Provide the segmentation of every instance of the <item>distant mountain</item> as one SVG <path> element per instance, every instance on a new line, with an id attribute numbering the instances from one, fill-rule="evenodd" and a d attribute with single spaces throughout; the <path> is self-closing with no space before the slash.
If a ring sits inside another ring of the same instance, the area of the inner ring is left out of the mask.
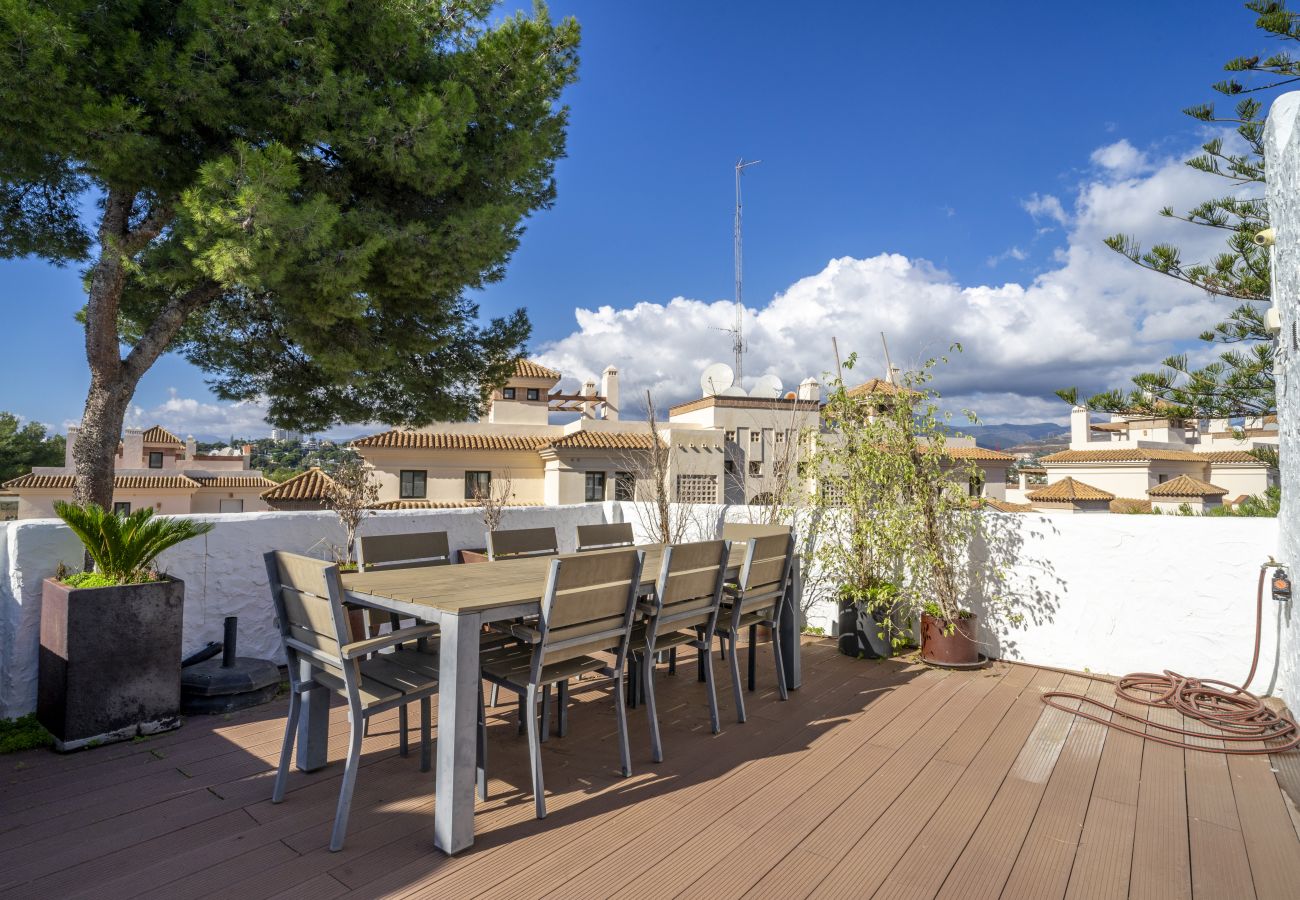
<path id="1" fill-rule="evenodd" d="M 1054 443 L 1054 439 L 1060 438 L 1060 443 L 1069 443 L 1069 427 L 1056 423 L 1018 424 L 1005 423 L 1001 424 L 969 425 L 959 426 L 953 429 L 961 433 L 975 438 L 978 446 L 990 449 L 1005 449 L 1023 444 Z"/>

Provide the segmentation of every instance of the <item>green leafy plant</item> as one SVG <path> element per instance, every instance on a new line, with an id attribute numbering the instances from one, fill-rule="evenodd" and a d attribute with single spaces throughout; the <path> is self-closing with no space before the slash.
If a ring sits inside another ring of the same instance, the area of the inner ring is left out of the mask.
<path id="1" fill-rule="evenodd" d="M 48 731 L 38 722 L 34 713 L 14 719 L 0 720 L 0 755 L 48 746 L 52 743 L 52 738 Z"/>
<path id="2" fill-rule="evenodd" d="M 157 556 L 167 549 L 184 541 L 210 532 L 214 525 L 181 518 L 155 518 L 153 508 L 145 507 L 124 516 L 109 512 L 96 504 L 79 504 L 57 501 L 54 505 L 56 514 L 69 526 L 82 542 L 95 567 L 94 572 L 89 574 L 107 579 L 108 584 L 88 583 L 74 586 L 90 587 L 140 583 L 157 580 L 158 574 L 150 569 Z"/>

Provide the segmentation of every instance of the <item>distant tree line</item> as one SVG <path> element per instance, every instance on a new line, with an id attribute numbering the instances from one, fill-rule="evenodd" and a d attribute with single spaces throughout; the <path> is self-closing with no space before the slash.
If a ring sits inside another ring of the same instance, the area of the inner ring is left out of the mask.
<path id="1" fill-rule="evenodd" d="M 45 425 L 35 422 L 22 423 L 16 415 L 8 412 L 0 412 L 0 482 L 21 476 L 37 466 L 62 466 L 65 458 L 65 439 L 63 435 L 49 434 Z"/>

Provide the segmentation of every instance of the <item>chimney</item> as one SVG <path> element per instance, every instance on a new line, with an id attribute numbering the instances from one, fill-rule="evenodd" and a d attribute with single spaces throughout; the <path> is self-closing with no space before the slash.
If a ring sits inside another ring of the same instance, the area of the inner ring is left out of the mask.
<path id="1" fill-rule="evenodd" d="M 1071 449 L 1081 449 L 1080 445 L 1086 444 L 1090 441 L 1089 418 L 1089 413 L 1086 407 L 1076 405 L 1072 407 L 1071 412 L 1070 443 Z"/>
<path id="2" fill-rule="evenodd" d="M 185 451 L 187 461 L 193 462 L 193 461 L 197 454 L 197 444 L 193 435 L 187 435 L 185 442 Z"/>
<path id="3" fill-rule="evenodd" d="M 600 394 L 605 398 L 604 409 L 604 418 L 611 421 L 617 421 L 619 417 L 619 401 L 618 370 L 612 364 L 602 371 Z"/>
<path id="4" fill-rule="evenodd" d="M 798 399 L 816 401 L 819 399 L 820 389 L 819 383 L 815 378 L 809 377 L 800 382 L 798 389 Z"/>
<path id="5" fill-rule="evenodd" d="M 69 469 L 74 468 L 74 451 L 80 429 L 79 426 L 68 426 L 65 445 L 65 467 Z"/>
<path id="6" fill-rule="evenodd" d="M 583 410 L 582 414 L 583 418 L 595 418 L 596 402 L 592 400 L 588 400 L 583 403 Z M 582 395 L 593 398 L 596 394 L 596 381 L 588 379 L 584 384 L 582 390 Z"/>
<path id="7" fill-rule="evenodd" d="M 145 467 L 143 437 L 143 430 L 137 427 L 129 427 L 124 430 L 122 465 L 122 469 L 140 469 Z"/>
<path id="8" fill-rule="evenodd" d="M 243 444 L 240 449 L 242 455 L 243 465 L 243 469 L 248 470 L 251 464 L 251 458 L 254 448 L 252 444 Z"/>

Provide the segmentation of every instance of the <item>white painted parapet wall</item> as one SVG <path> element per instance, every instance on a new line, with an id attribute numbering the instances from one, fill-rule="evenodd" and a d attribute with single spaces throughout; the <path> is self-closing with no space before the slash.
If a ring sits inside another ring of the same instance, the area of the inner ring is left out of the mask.
<path id="1" fill-rule="evenodd" d="M 1282 325 L 1277 357 L 1277 392 L 1283 501 L 1280 515 L 1279 558 L 1288 565 L 1293 579 L 1300 576 L 1300 467 L 1295 463 L 1300 457 L 1300 329 L 1300 126 L 1300 92 L 1287 92 L 1273 101 L 1265 128 L 1264 147 L 1270 222 L 1276 236 L 1273 263 L 1273 302 L 1279 313 Z M 1280 626 L 1281 653 L 1280 690 L 1292 699 L 1290 705 L 1294 712 L 1300 704 L 1294 699 L 1300 692 L 1300 613 L 1292 613 Z"/>
<path id="2" fill-rule="evenodd" d="M 1240 682 L 1249 666 L 1254 627 L 1254 589 L 1259 563 L 1276 550 L 1278 520 L 1139 516 L 1087 516 L 994 513 L 1021 546 L 1010 580 L 1022 598 L 1032 599 L 1025 627 L 986 637 L 985 652 L 1035 663 L 1112 674 L 1169 668 L 1194 676 Z M 272 548 L 323 556 L 344 537 L 334 515 L 326 512 L 297 513 L 254 513 L 206 517 L 218 525 L 211 534 L 171 549 L 162 559 L 164 569 L 186 581 L 185 652 L 219 639 L 224 616 L 239 615 L 241 655 L 280 657 L 261 555 Z M 54 519 L 0 523 L 0 718 L 21 715 L 34 709 L 41 582 L 61 561 L 78 564 L 81 550 L 71 533 Z M 530 507 L 508 510 L 504 527 L 556 526 L 563 550 L 573 549 L 577 524 L 628 521 L 643 540 L 647 535 L 634 503 L 609 503 L 546 508 Z M 483 546 L 482 523 L 477 510 L 384 511 L 364 522 L 363 534 L 446 529 L 452 549 Z M 1274 688 L 1294 708 L 1300 705 L 1295 680 L 1275 679 L 1276 647 L 1285 622 L 1280 604 L 1265 598 L 1266 628 L 1256 691 Z M 756 521 L 755 509 L 716 506 L 690 508 L 694 536 L 713 536 L 723 521 Z M 830 630 L 836 615 L 832 604 L 810 609 L 809 622 Z"/>

